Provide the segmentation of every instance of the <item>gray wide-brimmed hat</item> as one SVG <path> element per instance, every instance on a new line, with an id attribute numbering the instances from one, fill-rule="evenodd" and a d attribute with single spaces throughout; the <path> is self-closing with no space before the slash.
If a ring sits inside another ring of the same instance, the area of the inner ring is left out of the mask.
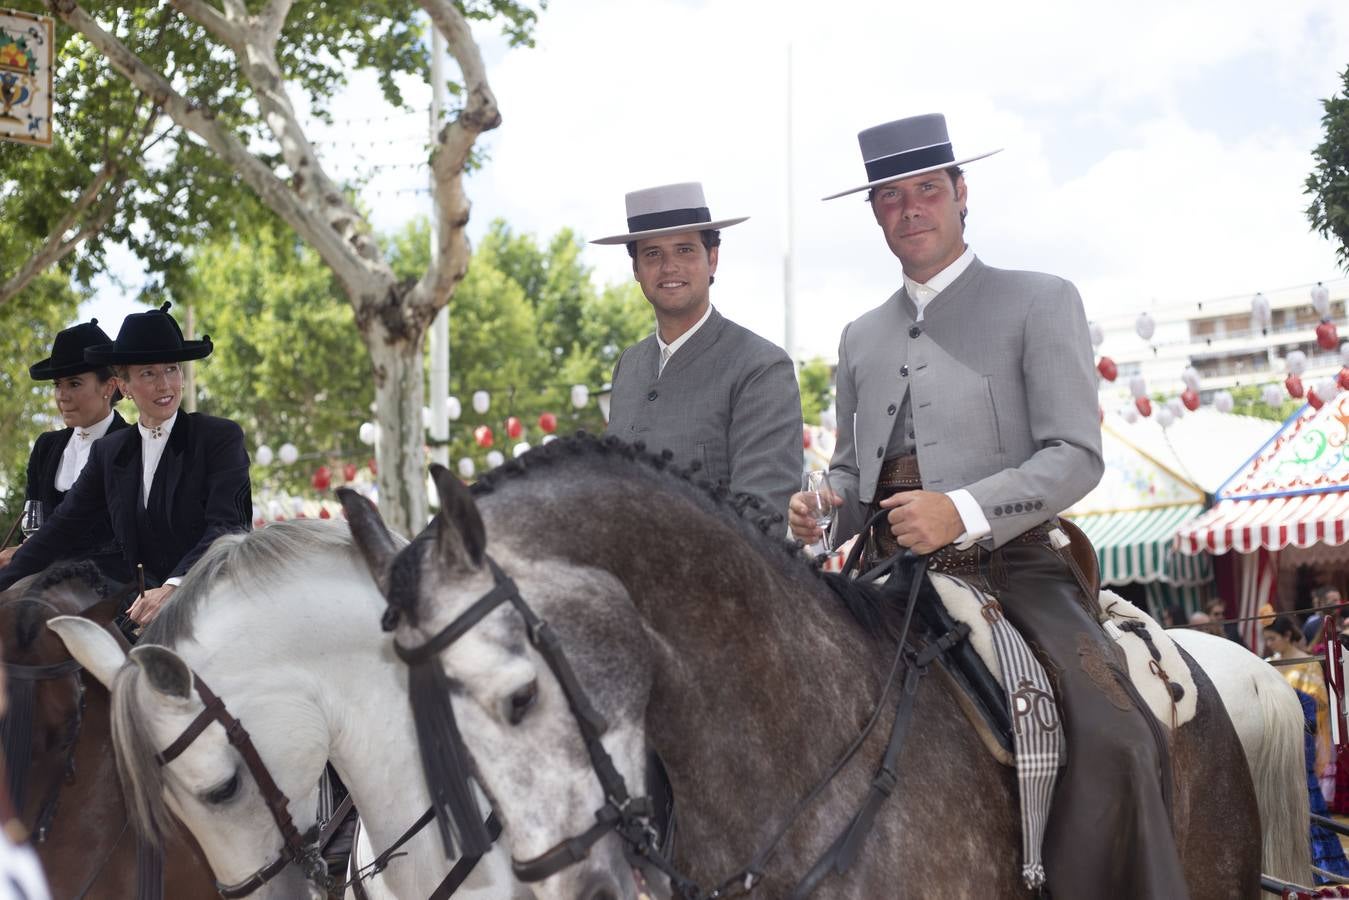
<path id="1" fill-rule="evenodd" d="M 971 162 L 1001 152 L 1001 148 L 957 159 L 950 141 L 944 116 L 940 114 L 925 114 L 893 121 L 860 131 L 858 139 L 868 180 L 866 184 L 826 196 L 823 200 L 833 199 L 898 180 Z"/>
<path id="2" fill-rule="evenodd" d="M 702 186 L 698 181 L 658 186 L 625 194 L 628 233 L 591 240 L 593 244 L 625 244 L 639 239 L 690 231 L 714 230 L 745 222 L 748 217 L 713 220 L 705 201 Z"/>

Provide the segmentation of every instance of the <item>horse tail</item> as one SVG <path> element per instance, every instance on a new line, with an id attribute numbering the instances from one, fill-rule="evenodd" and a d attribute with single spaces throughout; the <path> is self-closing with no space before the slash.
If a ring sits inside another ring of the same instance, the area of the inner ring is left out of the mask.
<path id="1" fill-rule="evenodd" d="M 1304 740 L 1306 726 L 1301 706 L 1292 689 L 1281 677 L 1270 679 L 1253 679 L 1252 687 L 1257 697 L 1263 726 L 1259 747 L 1250 762 L 1262 826 L 1262 872 L 1284 881 L 1302 885 L 1312 885 L 1310 834 L 1310 810 Z"/>

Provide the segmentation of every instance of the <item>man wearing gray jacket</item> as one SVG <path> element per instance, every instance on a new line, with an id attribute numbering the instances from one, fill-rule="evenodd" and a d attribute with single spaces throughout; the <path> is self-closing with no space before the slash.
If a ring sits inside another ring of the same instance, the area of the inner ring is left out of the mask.
<path id="1" fill-rule="evenodd" d="M 833 197 L 866 190 L 872 213 L 903 270 L 903 286 L 883 304 L 844 328 L 837 372 L 837 441 L 829 472 L 839 502 L 834 535 L 838 543 L 858 532 L 873 514 L 885 516 L 866 538 L 873 561 L 905 548 L 931 555 L 930 566 L 980 585 L 1034 648 L 1052 675 L 1066 733 L 1067 763 L 1057 781 L 1044 842 L 1047 886 L 1053 897 L 1183 898 L 1187 896 L 1168 812 L 1169 763 L 1156 721 L 1134 692 L 1096 616 L 1093 586 L 1073 559 L 1057 515 L 1095 486 L 1103 469 L 1093 357 L 1083 305 L 1073 284 L 1048 274 L 995 269 L 982 263 L 964 241 L 967 189 L 960 165 L 992 154 L 956 159 L 941 115 L 924 115 L 879 125 L 858 135 L 869 182 Z M 819 532 L 800 495 L 791 500 L 790 528 L 802 540 L 818 540 Z"/>
<path id="2" fill-rule="evenodd" d="M 608 433 L 645 445 L 654 453 L 669 449 L 677 466 L 697 465 L 704 477 L 759 500 L 760 515 L 785 517 L 789 498 L 800 487 L 803 459 L 801 407 L 793 363 L 782 349 L 725 318 L 711 306 L 709 292 L 719 260 L 720 229 L 745 221 L 745 217 L 713 221 L 699 183 L 680 183 L 627 193 L 627 233 L 594 240 L 598 244 L 627 244 L 635 276 L 656 316 L 656 333 L 623 351 L 615 366 Z"/>

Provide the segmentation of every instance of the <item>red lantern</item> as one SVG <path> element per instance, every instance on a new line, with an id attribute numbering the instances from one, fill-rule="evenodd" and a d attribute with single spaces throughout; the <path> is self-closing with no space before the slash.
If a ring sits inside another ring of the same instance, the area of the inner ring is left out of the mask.
<path id="1" fill-rule="evenodd" d="M 803 449 L 809 449 L 812 444 L 812 437 L 810 429 L 808 426 L 803 426 Z"/>
<path id="2" fill-rule="evenodd" d="M 1341 369 L 1337 376 L 1337 382 L 1342 390 L 1349 391 L 1349 365 Z"/>
<path id="3" fill-rule="evenodd" d="M 1152 414 L 1152 405 L 1150 399 L 1144 395 L 1135 399 L 1135 406 L 1141 416 L 1148 417 Z"/>
<path id="4" fill-rule="evenodd" d="M 1113 382 L 1117 379 L 1118 371 L 1116 363 L 1109 356 L 1102 356 L 1097 365 L 1097 369 L 1102 378 L 1109 382 Z"/>
<path id="5" fill-rule="evenodd" d="M 324 519 L 330 519 L 331 515 L 326 507 L 321 507 L 319 515 L 319 518 Z"/>
<path id="6" fill-rule="evenodd" d="M 557 418 L 552 412 L 543 412 L 538 419 L 538 426 L 543 432 L 551 434 L 555 432 L 557 427 Z"/>
<path id="7" fill-rule="evenodd" d="M 523 433 L 523 426 L 520 420 L 514 416 L 510 416 L 506 421 L 506 434 L 512 439 L 519 439 Z"/>
<path id="8" fill-rule="evenodd" d="M 1318 396 L 1314 388 L 1311 388 L 1306 391 L 1306 402 L 1315 410 L 1321 409 L 1325 401 Z"/>
<path id="9" fill-rule="evenodd" d="M 352 482 L 355 480 L 358 470 L 356 464 L 352 463 L 346 463 L 343 469 L 344 478 L 346 482 Z"/>
<path id="10" fill-rule="evenodd" d="M 1290 397 L 1297 399 L 1303 398 L 1304 394 L 1304 389 L 1300 377 L 1291 373 L 1285 380 L 1285 387 Z"/>
<path id="11" fill-rule="evenodd" d="M 367 463 L 367 466 L 372 475 L 378 475 L 378 468 L 376 460 L 374 458 L 370 458 Z"/>
<path id="12" fill-rule="evenodd" d="M 1180 398 L 1183 404 L 1188 410 L 1193 411 L 1197 410 L 1200 405 L 1200 395 L 1194 388 L 1188 388 L 1180 394 Z"/>
<path id="13" fill-rule="evenodd" d="M 328 489 L 331 483 L 331 472 L 327 466 L 321 466 L 315 471 L 311 481 L 312 486 L 318 491 L 324 491 Z"/>
<path id="14" fill-rule="evenodd" d="M 1329 350 L 1334 350 L 1338 348 L 1338 338 L 1337 329 L 1334 323 L 1328 320 L 1323 320 L 1315 329 L 1317 343 L 1322 349 Z"/>
<path id="15" fill-rule="evenodd" d="M 473 433 L 475 442 L 481 447 L 485 448 L 492 447 L 494 440 L 493 432 L 490 427 L 486 425 L 480 425 L 475 428 Z"/>

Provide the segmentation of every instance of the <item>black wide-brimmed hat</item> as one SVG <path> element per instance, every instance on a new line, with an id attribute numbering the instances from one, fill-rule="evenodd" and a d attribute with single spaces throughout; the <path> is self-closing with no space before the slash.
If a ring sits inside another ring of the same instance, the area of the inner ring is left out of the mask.
<path id="1" fill-rule="evenodd" d="M 862 185 L 827 196 L 822 200 L 833 199 L 891 182 L 985 158 L 1001 151 L 995 150 L 962 157 L 954 152 L 948 133 L 945 118 L 940 114 L 924 114 L 885 123 L 860 132 L 858 138 L 868 182 Z"/>
<path id="2" fill-rule="evenodd" d="M 109 338 L 99 326 L 95 317 L 89 323 L 81 323 L 61 331 L 54 339 L 50 356 L 30 366 L 29 370 L 31 378 L 38 381 L 52 380 L 90 372 L 100 367 L 100 364 L 86 361 L 84 353 L 87 348 L 109 343 Z"/>
<path id="3" fill-rule="evenodd" d="M 159 309 L 129 315 L 125 318 L 115 341 L 85 349 L 85 360 L 96 365 L 116 365 L 179 362 L 201 359 L 209 355 L 214 348 L 208 334 L 201 340 L 185 340 L 177 323 L 168 313 L 171 303 L 165 302 Z"/>

